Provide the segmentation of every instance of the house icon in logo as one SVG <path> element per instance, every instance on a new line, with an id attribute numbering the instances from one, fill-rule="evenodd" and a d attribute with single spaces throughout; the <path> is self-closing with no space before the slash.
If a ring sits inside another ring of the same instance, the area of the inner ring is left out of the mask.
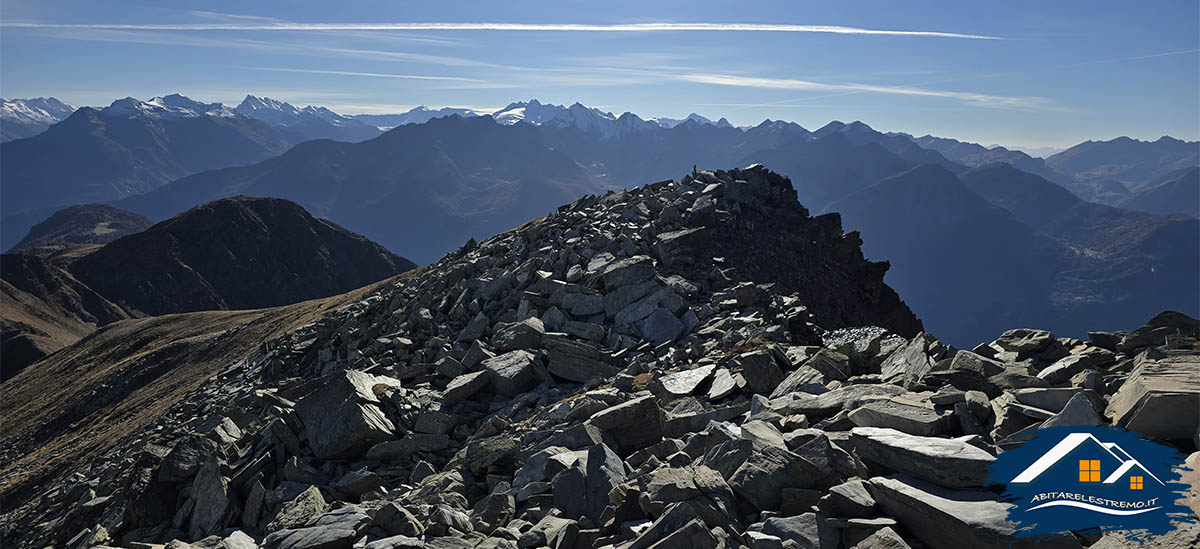
<path id="1" fill-rule="evenodd" d="M 1071 433 L 1010 481 L 1014 484 L 1025 484 L 1034 482 L 1050 473 L 1056 481 L 1062 482 L 1067 474 L 1077 472 L 1079 484 L 1100 487 L 1122 487 L 1129 490 L 1142 490 L 1149 480 L 1164 486 L 1163 482 L 1140 462 L 1117 444 L 1104 442 L 1089 433 Z"/>

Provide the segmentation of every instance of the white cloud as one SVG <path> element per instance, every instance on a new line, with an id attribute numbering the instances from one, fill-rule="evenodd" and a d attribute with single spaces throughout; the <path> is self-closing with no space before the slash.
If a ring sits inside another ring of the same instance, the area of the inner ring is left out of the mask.
<path id="1" fill-rule="evenodd" d="M 1051 102 L 1048 98 L 1025 96 L 1004 96 L 965 92 L 937 90 L 913 87 L 876 85 L 851 83 L 823 83 L 804 80 L 713 74 L 676 74 L 675 78 L 690 82 L 727 86 L 772 89 L 854 93 L 873 93 L 925 97 L 948 98 L 970 105 L 993 108 L 1032 109 L 1048 106 Z"/>
<path id="2" fill-rule="evenodd" d="M 29 22 L 0 22 L 0 27 L 19 28 L 49 28 L 172 31 L 522 31 L 545 32 L 670 32 L 693 31 L 820 33 L 838 34 L 928 37 L 991 40 L 1003 39 L 992 36 L 949 32 L 879 29 L 825 25 L 721 23 L 649 23 L 627 24 L 545 24 L 477 22 L 468 23 L 410 22 L 386 23 L 301 23 L 280 21 L 260 22 L 247 21 L 224 23 L 164 24 L 84 24 Z"/>

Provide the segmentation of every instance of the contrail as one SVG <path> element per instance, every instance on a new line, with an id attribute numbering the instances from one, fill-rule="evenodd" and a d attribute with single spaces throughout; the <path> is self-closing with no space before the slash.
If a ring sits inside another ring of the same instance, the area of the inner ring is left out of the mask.
<path id="1" fill-rule="evenodd" d="M 25 22 L 0 23 L 1 28 L 48 28 L 173 31 L 523 31 L 546 32 L 669 32 L 692 31 L 778 32 L 929 37 L 986 40 L 1001 40 L 1005 38 L 983 35 L 930 31 L 875 29 L 841 26 L 817 25 L 727 23 L 650 23 L 628 24 L 548 24 L 479 22 L 475 23 L 409 23 L 304 23 L 282 22 L 277 23 L 183 24 L 80 24 Z"/>
<path id="2" fill-rule="evenodd" d="M 247 67 L 247 69 L 276 72 L 302 73 L 309 74 L 321 74 L 386 78 L 425 80 L 449 81 L 472 82 L 481 83 L 487 81 L 479 79 L 460 77 L 420 75 L 402 74 L 361 72 L 310 69 L 301 69 L 270 67 Z"/>

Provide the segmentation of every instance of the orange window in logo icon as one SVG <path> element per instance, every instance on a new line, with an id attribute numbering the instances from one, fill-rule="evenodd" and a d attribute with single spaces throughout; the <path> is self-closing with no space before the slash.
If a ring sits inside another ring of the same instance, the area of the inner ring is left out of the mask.
<path id="1" fill-rule="evenodd" d="M 1143 476 L 1130 476 L 1130 489 L 1135 490 L 1139 490 L 1143 489 Z"/>
<path id="2" fill-rule="evenodd" d="M 1101 482 L 1100 462 L 1099 460 L 1079 460 L 1079 482 Z"/>

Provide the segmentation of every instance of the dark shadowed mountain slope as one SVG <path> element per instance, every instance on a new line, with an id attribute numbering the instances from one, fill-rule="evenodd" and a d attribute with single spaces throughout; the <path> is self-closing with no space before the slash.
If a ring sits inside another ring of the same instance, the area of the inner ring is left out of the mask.
<path id="1" fill-rule="evenodd" d="M 322 219 L 315 218 L 295 203 L 280 199 L 239 196 L 198 206 L 141 232 L 115 241 L 71 264 L 69 270 L 82 282 L 132 313 L 152 315 L 213 309 L 240 309 L 269 307 L 336 294 L 347 289 L 359 287 L 414 268 L 413 263 L 360 236 Z"/>
<path id="2" fill-rule="evenodd" d="M 84 204 L 66 207 L 56 212 L 44 221 L 34 226 L 25 237 L 9 250 L 9 253 L 21 253 L 45 256 L 73 246 L 84 244 L 103 244 L 149 228 L 153 223 L 145 216 L 116 208 L 106 204 Z"/>
<path id="3" fill-rule="evenodd" d="M 1159 249 L 1179 245 L 1183 242 L 1158 242 L 1152 237 L 1164 227 L 1175 225 L 1182 227 L 1200 226 L 1195 220 L 1180 216 L 1158 215 L 1084 201 L 1045 179 L 1004 164 L 993 164 L 972 169 L 961 176 L 963 184 L 990 202 L 1010 211 L 1026 224 L 1069 245 L 1081 247 L 1091 256 L 1102 255 L 1106 257 L 1124 254 L 1136 254 L 1149 248 Z"/>
<path id="4" fill-rule="evenodd" d="M 424 264 L 476 237 L 487 235 L 552 211 L 558 204 L 607 188 L 564 153 L 548 148 L 532 125 L 498 125 L 489 117 L 467 118 L 452 116 L 423 124 L 400 126 L 373 140 L 352 144 L 318 140 L 301 144 L 282 156 L 251 166 L 214 171 L 184 178 L 148 194 L 123 201 L 120 206 L 159 219 L 166 214 L 210 200 L 238 194 L 273 196 L 295 201 L 319 216 L 328 218 Z"/>
<path id="5" fill-rule="evenodd" d="M 940 166 L 922 165 L 850 194 L 830 204 L 825 210 L 841 212 L 845 226 L 861 231 L 864 252 L 869 258 L 886 259 L 893 265 L 886 280 L 920 316 L 928 329 L 948 341 L 965 347 L 981 333 L 1002 331 L 1004 326 L 1021 325 L 1027 321 L 1042 320 L 1044 325 L 1053 311 L 1051 300 L 1058 265 L 1073 254 L 1064 246 L 1032 230 L 1008 212 L 989 203 L 965 187 L 953 174 Z"/>
<path id="6" fill-rule="evenodd" d="M 960 176 L 962 182 L 970 189 L 991 203 L 1010 211 L 1022 221 L 1035 227 L 1043 226 L 1052 222 L 1070 208 L 1083 201 L 1066 189 L 1034 174 L 1023 171 L 1008 163 L 997 162 L 974 167 Z"/>
<path id="7" fill-rule="evenodd" d="M 1050 326 L 1061 333 L 1079 337 L 1090 327 L 1111 328 L 1138 316 L 1172 308 L 1194 314 L 1200 303 L 1195 280 L 1200 279 L 1200 222 L 1182 217 L 1161 217 L 1082 201 L 1054 184 L 1001 163 L 969 170 L 960 180 L 948 172 L 925 165 L 861 190 L 828 206 L 826 210 L 843 212 L 846 226 L 862 232 L 868 257 L 889 259 L 894 266 L 887 278 L 932 330 L 942 332 L 948 341 L 966 344 L 993 324 Z"/>
<path id="8" fill-rule="evenodd" d="M 233 114 L 219 106 L 200 104 L 179 95 L 143 102 L 131 98 L 118 101 L 103 109 L 81 108 L 65 120 L 34 137 L 0 144 L 0 179 L 2 183 L 4 215 L 50 206 L 113 200 L 145 192 L 188 174 L 234 165 L 248 164 L 283 152 L 292 144 L 286 137 L 264 122 Z"/>
<path id="9" fill-rule="evenodd" d="M 756 151 L 741 158 L 742 163 L 762 163 L 790 177 L 796 189 L 800 202 L 814 211 L 823 211 L 830 202 L 873 184 L 886 177 L 912 168 L 914 164 L 888 151 L 877 143 L 854 144 L 846 134 L 834 133 L 823 138 L 812 140 L 793 140 L 774 148 Z"/>
<path id="10" fill-rule="evenodd" d="M 1140 191 L 1154 181 L 1172 172 L 1200 165 L 1200 143 L 1183 141 L 1166 136 L 1152 142 L 1121 137 L 1108 141 L 1088 141 L 1046 158 L 1047 165 L 1060 172 L 1073 175 L 1084 182 L 1110 180 L 1117 181 L 1133 192 Z"/>
<path id="11" fill-rule="evenodd" d="M 32 255 L 4 254 L 0 256 L 0 344 L 0 380 L 6 380 L 27 365 L 85 336 L 98 326 L 129 317 L 127 313 L 77 280 L 66 271 L 44 259 Z"/>
<path id="12" fill-rule="evenodd" d="M 1162 214 L 1171 214 L 1175 213 L 1190 215 L 1194 217 L 1200 216 L 1200 168 L 1192 167 L 1177 177 L 1169 177 L 1167 181 L 1148 187 L 1125 200 L 1120 206 L 1130 209 Z"/>

